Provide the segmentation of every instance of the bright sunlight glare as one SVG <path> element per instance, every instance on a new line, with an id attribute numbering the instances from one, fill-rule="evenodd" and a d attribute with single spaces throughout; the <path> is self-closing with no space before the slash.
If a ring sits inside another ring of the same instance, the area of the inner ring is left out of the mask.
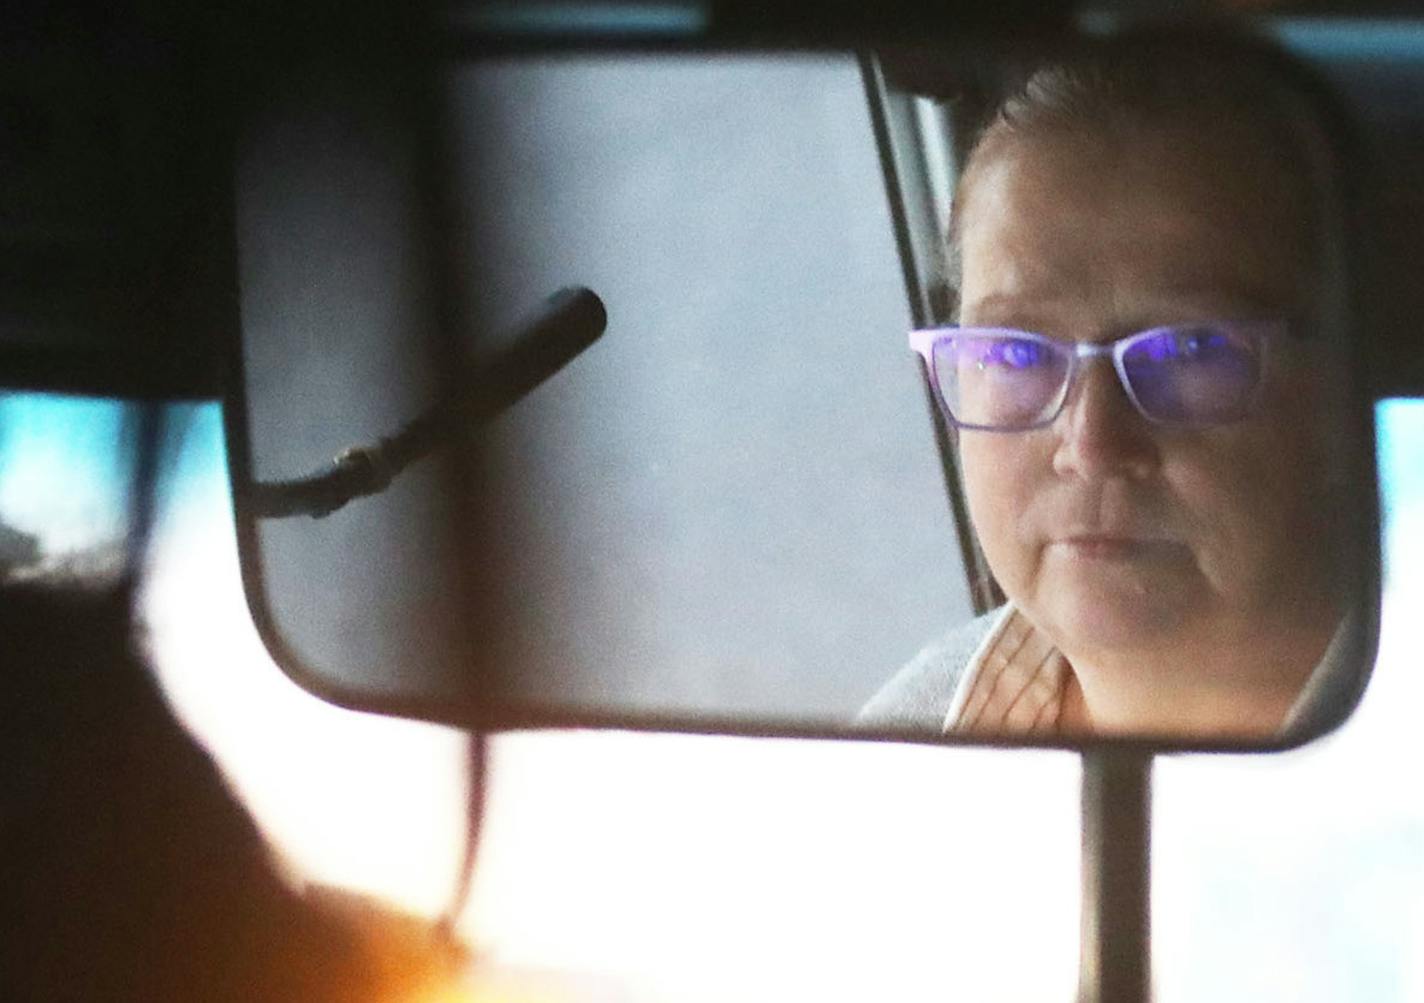
<path id="1" fill-rule="evenodd" d="M 464 736 L 452 730 L 347 711 L 312 697 L 290 682 L 265 652 L 248 615 L 241 588 L 217 407 L 209 405 L 194 413 L 163 513 L 144 602 L 152 655 L 162 684 L 177 713 L 213 755 L 290 868 L 305 881 L 342 886 L 381 897 L 417 913 L 434 916 L 446 907 L 463 843 Z"/>
<path id="2" fill-rule="evenodd" d="M 461 926 L 477 958 L 469 983 L 440 1000 L 551 1001 L 969 999 L 1071 999 L 1076 971 L 1078 888 L 1078 763 L 1073 755 L 612 733 L 502 735 L 494 743 L 481 862 Z M 1258 757 L 1182 756 L 1157 764 L 1154 825 L 1154 961 L 1158 999 L 1403 1000 L 1424 998 L 1424 807 L 1403 777 L 1424 752 L 1413 718 L 1424 694 L 1417 668 L 1424 630 L 1424 401 L 1381 407 L 1381 455 L 1388 516 L 1385 624 L 1375 680 L 1357 716 L 1336 734 L 1297 753 Z M 262 649 L 242 598 L 216 405 L 194 406 L 155 542 L 145 604 L 152 656 L 173 707 L 218 762 L 297 880 L 358 890 L 433 918 L 453 890 L 463 834 L 463 735 L 452 730 L 352 713 L 313 699 L 287 680 Z M 118 526 L 113 490 L 117 411 L 62 417 L 68 431 L 17 431 L 15 397 L 0 400 L 0 519 L 60 550 Z"/>
<path id="3" fill-rule="evenodd" d="M 621 734 L 564 733 L 503 735 L 493 743 L 487 822 L 473 898 L 461 925 L 482 962 L 476 982 L 541 999 L 712 1000 L 801 997 L 939 999 L 949 983 L 980 999 L 1067 997 L 1076 972 L 1077 764 L 1072 756 Z M 339 711 L 297 690 L 265 656 L 242 604 L 216 415 L 204 412 L 193 422 L 156 549 L 146 607 L 159 673 L 178 712 L 214 754 L 282 854 L 302 879 L 359 888 L 433 915 L 451 888 L 460 844 L 463 783 L 460 736 L 448 730 Z M 1016 943 L 1042 944 L 1034 967 L 1015 964 Z"/>

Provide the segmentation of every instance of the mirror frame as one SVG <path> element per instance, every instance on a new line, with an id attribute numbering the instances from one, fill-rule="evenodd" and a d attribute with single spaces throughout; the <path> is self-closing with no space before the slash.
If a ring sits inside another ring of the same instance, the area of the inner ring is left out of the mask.
<path id="1" fill-rule="evenodd" d="M 271 617 L 257 537 L 240 333 L 230 346 L 224 418 L 245 595 L 261 638 L 283 670 L 305 689 L 333 703 L 366 712 L 420 719 L 479 731 L 586 728 L 756 737 L 905 742 L 928 745 L 1082 750 L 1100 747 L 1148 753 L 1196 751 L 1241 752 L 1279 751 L 1303 745 L 1338 727 L 1358 706 L 1377 654 L 1381 575 L 1380 530 L 1373 407 L 1376 376 L 1370 366 L 1370 248 L 1361 167 L 1367 164 L 1366 149 L 1350 117 L 1328 88 L 1303 63 L 1274 46 L 1242 35 L 1236 25 L 1189 25 L 1165 32 L 1185 40 L 1238 46 L 1274 63 L 1285 85 L 1301 91 L 1330 134 L 1343 216 L 1347 294 L 1354 326 L 1346 333 L 1352 356 L 1350 399 L 1357 441 L 1371 444 L 1370 457 L 1361 459 L 1362 522 L 1367 551 L 1361 558 L 1364 646 L 1369 653 L 1348 706 L 1320 728 L 1259 741 L 1174 741 L 1145 738 L 1106 738 L 1090 741 L 945 735 L 758 722 L 698 715 L 563 713 L 493 705 L 453 710 L 445 703 L 406 698 L 373 700 L 353 696 L 301 663 L 286 644 Z M 461 29 L 431 45 L 386 55 L 385 71 L 428 76 L 435 60 L 512 53 L 765 53 L 786 50 L 841 53 L 853 51 L 835 31 L 813 36 L 747 30 L 748 22 L 725 22 L 720 32 L 704 22 L 697 31 L 624 33 L 571 28 L 509 31 L 507 23 L 455 18 Z M 1056 16 L 1027 25 L 1007 26 L 998 18 L 967 31 L 951 17 L 933 19 L 949 40 L 935 44 L 941 57 L 991 63 L 1006 52 L 1041 57 L 1066 46 L 1078 46 L 1139 29 L 1137 23 L 1066 22 Z M 429 152 L 440 146 L 428 107 L 417 114 Z M 886 160 L 888 137 L 877 135 L 891 198 L 895 202 L 893 164 Z M 899 234 L 907 284 L 914 279 L 918 265 L 905 253 L 909 242 Z M 861 47 L 868 40 L 861 24 L 850 35 Z M 905 43 L 893 32 L 879 52 Z M 948 472 L 953 463 L 940 443 Z"/>

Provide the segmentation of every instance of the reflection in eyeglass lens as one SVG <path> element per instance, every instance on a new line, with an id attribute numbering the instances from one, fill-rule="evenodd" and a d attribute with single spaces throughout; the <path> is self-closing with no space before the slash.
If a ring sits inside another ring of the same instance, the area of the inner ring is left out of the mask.
<path id="1" fill-rule="evenodd" d="M 1069 392 L 1076 370 L 1075 361 L 1110 355 L 1116 360 L 1126 393 L 1145 417 L 1158 422 L 1205 425 L 1240 420 L 1248 411 L 1262 375 L 1263 338 L 1279 324 L 1243 325 L 1215 323 L 1155 328 L 1104 345 L 1063 343 L 1037 334 L 968 329 L 947 333 L 934 347 L 934 365 L 938 391 L 952 423 L 969 427 L 1002 430 L 1024 429 L 1050 421 Z"/>

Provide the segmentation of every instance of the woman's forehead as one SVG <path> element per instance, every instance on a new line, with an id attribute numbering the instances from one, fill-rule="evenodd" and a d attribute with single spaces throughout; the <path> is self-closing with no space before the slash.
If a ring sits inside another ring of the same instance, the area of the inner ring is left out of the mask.
<path id="1" fill-rule="evenodd" d="M 983 152 L 956 205 L 963 309 L 975 310 L 991 301 L 1048 304 L 1057 299 L 1080 299 L 1087 294 L 1191 303 L 1217 299 L 1222 307 L 1260 303 L 1293 310 L 1300 292 L 1308 286 L 1310 234 L 1297 197 L 1263 175 L 1259 158 L 1169 133 L 1135 137 L 1018 141 Z"/>
<path id="2" fill-rule="evenodd" d="M 1077 132 L 1034 137 L 1008 137 L 977 149 L 960 183 L 955 205 L 962 218 L 961 227 L 977 221 L 976 208 L 1000 209 L 1004 197 L 1028 211 L 1055 210 L 1050 216 L 1083 212 L 1101 213 L 1129 203 L 1137 210 L 1148 204 L 1200 214 L 1243 211 L 1289 216 L 1303 226 L 1312 214 L 1313 198 L 1298 172 L 1284 168 L 1260 145 L 1235 129 L 1219 129 L 1214 133 L 1196 132 L 1185 127 L 1120 130 L 1098 134 Z"/>

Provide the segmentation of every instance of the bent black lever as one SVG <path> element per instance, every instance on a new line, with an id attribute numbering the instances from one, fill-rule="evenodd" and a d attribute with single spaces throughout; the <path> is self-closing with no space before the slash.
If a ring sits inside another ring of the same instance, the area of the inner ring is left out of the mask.
<path id="1" fill-rule="evenodd" d="M 608 320 L 601 298 L 585 287 L 567 287 L 551 295 L 537 315 L 522 325 L 509 346 L 479 364 L 459 384 L 462 389 L 442 399 L 395 434 L 371 444 L 348 447 L 335 458 L 330 469 L 293 480 L 254 482 L 249 486 L 248 503 L 253 514 L 261 518 L 280 518 L 303 514 L 322 519 L 355 498 L 382 492 L 403 469 L 470 428 L 489 422 L 557 372 L 601 336 Z"/>

